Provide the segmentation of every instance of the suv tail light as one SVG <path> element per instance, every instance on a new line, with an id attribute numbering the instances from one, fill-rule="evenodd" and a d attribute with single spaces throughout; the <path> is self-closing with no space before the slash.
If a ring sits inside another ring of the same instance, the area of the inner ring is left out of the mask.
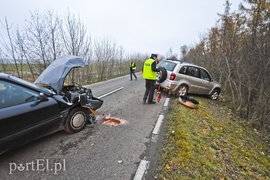
<path id="1" fill-rule="evenodd" d="M 170 78 L 168 79 L 173 80 L 174 80 L 176 76 L 176 74 L 175 73 L 171 73 Z"/>

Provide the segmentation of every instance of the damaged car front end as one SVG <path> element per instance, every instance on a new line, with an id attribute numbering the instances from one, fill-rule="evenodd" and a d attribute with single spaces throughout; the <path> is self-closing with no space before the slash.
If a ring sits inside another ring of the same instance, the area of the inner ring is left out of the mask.
<path id="1" fill-rule="evenodd" d="M 88 114 L 89 118 L 88 120 L 92 123 L 94 123 L 96 119 L 95 118 L 96 112 L 95 110 L 99 109 L 103 105 L 103 100 L 97 98 L 93 96 L 91 89 L 86 88 L 74 82 L 68 83 L 65 81 L 68 75 L 70 75 L 71 71 L 77 68 L 81 68 L 85 66 L 84 60 L 77 56 L 67 55 L 59 58 L 52 62 L 42 73 L 35 81 L 34 84 L 42 86 L 52 90 L 58 95 L 62 98 L 69 107 L 69 109 L 79 108 L 83 108 L 84 110 L 90 112 L 86 114 Z M 77 122 L 70 122 L 75 124 Z"/>
<path id="2" fill-rule="evenodd" d="M 68 83 L 64 81 L 74 69 L 80 68 L 85 66 L 85 63 L 83 59 L 77 56 L 66 55 L 54 60 L 41 74 L 36 80 L 32 83 L 11 75 L 3 73 L 0 73 L 0 154 L 17 147 L 35 140 L 58 131 L 64 130 L 68 133 L 75 133 L 83 130 L 88 123 L 94 123 L 96 119 L 96 110 L 102 106 L 103 100 L 94 97 L 91 90 L 75 83 Z"/>

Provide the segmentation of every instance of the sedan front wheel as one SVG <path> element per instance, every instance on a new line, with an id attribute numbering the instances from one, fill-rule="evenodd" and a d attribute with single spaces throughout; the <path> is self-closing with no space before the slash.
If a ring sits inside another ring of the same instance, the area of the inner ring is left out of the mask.
<path id="1" fill-rule="evenodd" d="M 77 107 L 77 108 L 72 109 L 69 114 L 65 123 L 64 130 L 68 133 L 75 133 L 80 131 L 84 129 L 89 119 L 89 114 L 87 110 L 81 107 Z"/>

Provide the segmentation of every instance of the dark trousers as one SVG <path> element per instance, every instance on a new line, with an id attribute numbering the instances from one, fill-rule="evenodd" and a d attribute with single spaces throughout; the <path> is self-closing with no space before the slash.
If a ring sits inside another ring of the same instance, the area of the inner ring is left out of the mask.
<path id="1" fill-rule="evenodd" d="M 146 78 L 145 82 L 145 86 L 146 88 L 145 93 L 143 99 L 145 102 L 148 98 L 148 102 L 152 102 L 153 100 L 154 95 L 155 85 L 156 80 L 147 80 Z"/>
<path id="2" fill-rule="evenodd" d="M 132 76 L 133 74 L 136 79 L 137 79 L 137 75 L 136 77 L 135 72 L 134 70 L 130 70 L 130 80 L 132 80 Z"/>

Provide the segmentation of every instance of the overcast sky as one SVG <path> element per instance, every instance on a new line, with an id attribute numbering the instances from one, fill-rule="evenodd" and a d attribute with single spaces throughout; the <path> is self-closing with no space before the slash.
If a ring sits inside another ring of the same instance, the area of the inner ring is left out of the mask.
<path id="1" fill-rule="evenodd" d="M 43 13 L 49 10 L 52 10 L 59 15 L 65 15 L 68 11 L 72 14 L 79 16 L 93 39 L 98 38 L 108 37 L 116 41 L 119 46 L 123 46 L 125 52 L 156 53 L 166 55 L 171 47 L 174 53 L 180 54 L 180 47 L 184 45 L 193 46 L 199 42 L 201 35 L 205 34 L 210 28 L 215 26 L 216 22 L 219 18 L 218 13 L 224 13 L 225 5 L 225 0 L 0 0 L 0 22 L 3 23 L 6 17 L 9 23 L 12 23 L 20 27 L 24 27 L 25 19 L 30 19 L 30 14 L 38 11 Z M 231 0 L 232 5 L 231 12 L 237 10 L 239 4 L 243 0 Z M 1 24 L 0 32 L 5 33 Z"/>

